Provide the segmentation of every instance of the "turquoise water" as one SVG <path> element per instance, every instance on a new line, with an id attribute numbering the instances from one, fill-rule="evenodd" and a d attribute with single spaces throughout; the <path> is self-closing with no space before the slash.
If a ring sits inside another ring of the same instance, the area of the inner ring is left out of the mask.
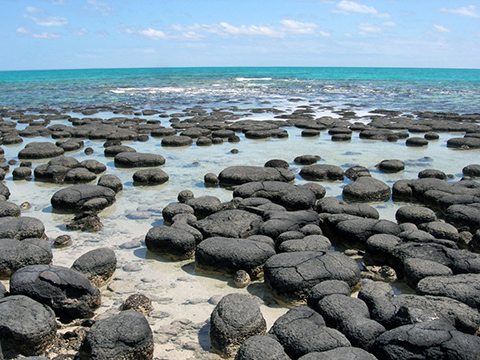
<path id="1" fill-rule="evenodd" d="M 258 106 L 268 102 L 274 105 L 280 105 L 289 99 L 296 98 L 328 106 L 354 106 L 368 109 L 381 108 L 406 111 L 429 111 L 471 113 L 477 112 L 480 101 L 480 70 L 468 69 L 372 68 L 333 68 L 252 67 L 248 68 L 153 68 L 23 71 L 0 72 L 0 106 L 11 108 L 43 107 L 72 107 L 122 104 L 128 106 L 161 109 L 176 105 L 196 105 L 200 103 L 215 106 L 229 102 L 249 103 Z"/>

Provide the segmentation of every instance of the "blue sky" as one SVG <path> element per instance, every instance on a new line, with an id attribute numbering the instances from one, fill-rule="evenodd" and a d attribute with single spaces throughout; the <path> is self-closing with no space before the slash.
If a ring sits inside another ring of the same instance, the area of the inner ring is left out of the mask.
<path id="1" fill-rule="evenodd" d="M 480 0 L 357 0 L 164 0 L 157 1 L 131 0 L 0 0 L 2 19 L 0 23 L 0 43 L 2 51 L 0 58 L 0 70 L 142 67 L 247 66 L 313 66 L 426 67 L 480 68 Z"/>

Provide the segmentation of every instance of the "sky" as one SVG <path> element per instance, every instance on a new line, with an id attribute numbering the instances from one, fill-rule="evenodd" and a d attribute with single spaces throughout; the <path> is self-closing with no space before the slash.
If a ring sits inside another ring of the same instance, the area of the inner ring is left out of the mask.
<path id="1" fill-rule="evenodd" d="M 315 0 L 114 0 L 0 0 L 1 19 L 0 24 L 0 71 L 13 70 L 156 67 L 252 66 L 338 66 L 363 67 L 480 68 L 480 0 Z"/>

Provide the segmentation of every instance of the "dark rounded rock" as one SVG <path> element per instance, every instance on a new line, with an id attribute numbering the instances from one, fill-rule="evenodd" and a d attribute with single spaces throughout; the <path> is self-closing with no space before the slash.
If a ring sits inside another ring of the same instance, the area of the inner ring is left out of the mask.
<path id="1" fill-rule="evenodd" d="M 316 165 L 311 165 L 303 168 L 299 173 L 302 178 L 309 180 L 317 181 L 322 180 L 344 180 L 344 173 L 343 169 L 339 167 L 334 165 L 320 164 L 314 164 Z"/>
<path id="2" fill-rule="evenodd" d="M 196 268 L 204 271 L 224 274 L 232 276 L 239 270 L 244 270 L 253 278 L 261 277 L 263 273 L 263 268 L 265 261 L 275 254 L 275 250 L 268 244 L 261 242 L 245 239 L 218 237 L 212 237 L 202 241 L 197 247 L 195 258 Z"/>
<path id="3" fill-rule="evenodd" d="M 80 163 L 79 166 L 85 168 L 91 172 L 95 174 L 99 174 L 103 172 L 107 169 L 106 165 L 96 160 L 92 159 L 88 160 L 85 160 Z"/>
<path id="4" fill-rule="evenodd" d="M 321 158 L 320 156 L 316 155 L 303 155 L 295 157 L 294 162 L 294 163 L 302 165 L 309 165 L 316 164 Z"/>
<path id="5" fill-rule="evenodd" d="M 264 222 L 260 227 L 259 234 L 268 236 L 275 240 L 279 235 L 288 231 L 297 231 L 309 224 L 318 225 L 320 224 L 318 214 L 313 210 L 285 211 L 272 209 L 264 214 Z"/>
<path id="6" fill-rule="evenodd" d="M 344 188 L 342 192 L 343 198 L 349 200 L 366 202 L 379 201 L 389 201 L 391 194 L 391 190 L 389 186 L 383 182 L 372 177 L 360 177 L 353 183 L 347 184 Z"/>
<path id="7" fill-rule="evenodd" d="M 137 151 L 133 148 L 129 146 L 123 145 L 110 145 L 112 146 L 105 147 L 104 154 L 106 156 L 114 157 L 115 156 L 121 153 L 126 152 L 135 152 Z"/>
<path id="8" fill-rule="evenodd" d="M 228 210 L 220 211 L 209 215 L 203 219 L 196 222 L 192 225 L 199 230 L 203 234 L 204 238 L 207 238 L 216 236 L 234 238 L 243 238 L 249 235 L 257 234 L 258 228 L 262 222 L 262 217 L 254 213 L 239 209 L 230 209 Z"/>
<path id="9" fill-rule="evenodd" d="M 194 211 L 192 207 L 186 204 L 180 203 L 173 203 L 175 204 L 170 204 L 165 207 L 162 211 L 162 214 L 165 222 L 170 223 L 174 222 L 172 220 L 176 215 L 181 214 L 194 214 Z"/>
<path id="10" fill-rule="evenodd" d="M 335 214 L 348 214 L 361 217 L 367 218 L 378 219 L 380 216 L 377 210 L 373 207 L 367 204 L 357 203 L 347 203 L 339 199 L 332 197 L 325 197 L 317 202 L 315 210 L 320 214 L 324 213 Z"/>
<path id="11" fill-rule="evenodd" d="M 52 251 L 48 243 L 44 240 L 36 238 L 32 238 L 20 240 L 2 238 L 0 241 L 0 278 L 10 278 L 13 273 L 24 266 L 33 265 L 47 265 L 51 263 L 53 258 Z"/>
<path id="12" fill-rule="evenodd" d="M 460 237 L 458 230 L 452 225 L 441 221 L 431 221 L 433 222 L 424 223 L 419 225 L 418 228 L 432 235 L 438 239 L 444 239 L 451 240 L 456 242 L 459 241 Z"/>
<path id="13" fill-rule="evenodd" d="M 421 137 L 410 137 L 405 141 L 406 146 L 413 147 L 421 147 L 428 146 L 428 141 L 425 139 Z"/>
<path id="14" fill-rule="evenodd" d="M 424 138 L 427 140 L 431 141 L 432 140 L 438 140 L 439 138 L 439 134 L 438 134 L 434 132 L 426 132 L 428 133 L 424 134 Z"/>
<path id="15" fill-rule="evenodd" d="M 289 168 L 289 164 L 285 160 L 277 159 L 271 159 L 264 164 L 264 167 L 281 168 L 287 169 Z"/>
<path id="16" fill-rule="evenodd" d="M 115 166 L 130 167 L 145 167 L 160 166 L 165 164 L 165 158 L 158 154 L 145 153 L 131 152 L 123 152 L 116 155 L 114 159 Z"/>
<path id="17" fill-rule="evenodd" d="M 462 205 L 450 205 L 445 212 L 445 221 L 449 223 L 458 228 L 465 228 L 473 233 L 480 228 L 480 208 L 472 206 Z"/>
<path id="18" fill-rule="evenodd" d="M 349 179 L 353 181 L 354 181 L 358 178 L 364 176 L 369 177 L 371 176 L 370 172 L 366 167 L 360 166 L 355 166 L 351 167 L 345 171 L 345 176 Z"/>
<path id="19" fill-rule="evenodd" d="M 1 200 L 0 201 L 0 217 L 19 217 L 21 214 L 21 210 L 19 206 L 9 201 Z"/>
<path id="20" fill-rule="evenodd" d="M 320 184 L 312 182 L 309 182 L 302 185 L 301 186 L 302 189 L 307 189 L 313 192 L 318 201 L 318 199 L 322 199 L 326 194 L 326 189 Z"/>
<path id="21" fill-rule="evenodd" d="M 302 129 L 301 136 L 304 137 L 316 137 L 320 136 L 320 131 L 315 129 L 304 129 L 303 131 Z"/>
<path id="22" fill-rule="evenodd" d="M 310 308 L 315 309 L 319 301 L 325 297 L 330 295 L 337 294 L 346 296 L 350 296 L 351 292 L 350 286 L 344 281 L 338 280 L 326 280 L 316 285 L 311 289 L 307 299 L 307 304 Z"/>
<path id="23" fill-rule="evenodd" d="M 267 199 L 275 203 L 283 206 L 288 210 L 300 210 L 311 209 L 314 205 L 318 197 L 307 187 L 301 187 L 288 183 L 277 181 L 262 181 L 260 182 L 249 182 L 241 185 L 234 190 L 233 195 L 235 197 L 247 198 L 254 197 L 258 197 Z"/>
<path id="24" fill-rule="evenodd" d="M 115 175 L 109 174 L 105 174 L 98 179 L 97 185 L 112 189 L 115 193 L 117 193 L 122 190 L 123 190 L 123 185 L 120 179 Z"/>
<path id="25" fill-rule="evenodd" d="M 269 335 L 275 337 L 279 343 L 283 346 L 286 353 L 293 359 L 297 359 L 304 355 L 313 352 L 327 351 L 339 347 L 350 347 L 351 345 L 347 338 L 337 330 L 327 327 L 324 320 L 320 315 L 310 308 L 301 306 L 290 310 L 288 312 L 277 319 L 269 331 Z"/>
<path id="26" fill-rule="evenodd" d="M 264 267 L 265 285 L 273 294 L 276 299 L 284 303 L 291 304 L 305 304 L 311 288 L 321 282 L 327 280 L 342 280 L 347 282 L 352 288 L 358 285 L 360 278 L 360 269 L 357 263 L 348 257 L 340 253 L 332 251 L 325 251 L 323 252 L 299 252 L 283 253 L 275 255 L 268 259 Z"/>
<path id="27" fill-rule="evenodd" d="M 213 173 L 208 173 L 204 175 L 204 183 L 209 186 L 215 186 L 219 184 L 219 180 L 217 175 Z"/>
<path id="28" fill-rule="evenodd" d="M 153 137 L 159 137 L 174 136 L 177 132 L 175 129 L 171 128 L 165 128 L 161 127 L 163 128 L 159 128 L 152 130 L 150 135 Z"/>
<path id="29" fill-rule="evenodd" d="M 194 195 L 192 191 L 188 190 L 184 190 L 180 191 L 177 197 L 177 200 L 181 203 L 185 203 L 189 200 L 193 199 L 194 197 Z"/>
<path id="30" fill-rule="evenodd" d="M 82 168 L 78 167 L 80 168 L 75 168 L 68 171 L 65 176 L 64 180 L 65 182 L 76 183 L 81 183 L 90 182 L 96 180 L 97 177 L 95 173 L 92 172 L 85 168 Z"/>
<path id="31" fill-rule="evenodd" d="M 432 222 L 437 220 L 437 217 L 434 211 L 429 208 L 420 206 L 402 206 L 396 211 L 395 216 L 396 219 L 399 224 L 404 223 L 412 223 L 418 225 L 424 223 Z"/>
<path id="32" fill-rule="evenodd" d="M 72 269 L 84 274 L 95 287 L 100 287 L 106 284 L 113 275 L 115 271 L 117 263 L 115 252 L 113 250 L 103 247 L 105 248 L 98 248 L 85 253 L 75 260 L 71 268 Z"/>
<path id="33" fill-rule="evenodd" d="M 18 167 L 14 169 L 12 173 L 12 176 L 14 180 L 30 180 L 32 177 L 32 171 L 30 168 L 26 167 Z"/>
<path id="34" fill-rule="evenodd" d="M 148 250 L 157 253 L 170 255 L 181 258 L 190 258 L 194 256 L 196 245 L 196 239 L 192 234 L 185 230 L 161 225 L 151 228 L 147 233 L 145 239 L 145 244 Z"/>
<path id="35" fill-rule="evenodd" d="M 57 248 L 62 248 L 67 247 L 72 245 L 72 240 L 70 235 L 59 235 L 54 241 L 54 247 Z"/>
<path id="36" fill-rule="evenodd" d="M 162 138 L 161 145 L 164 147 L 178 147 L 189 146 L 193 144 L 193 141 L 191 137 L 187 136 L 180 135 L 178 136 L 166 136 Z"/>
<path id="37" fill-rule="evenodd" d="M 466 150 L 471 149 L 479 149 L 480 147 L 480 138 L 470 137 L 458 137 L 454 138 L 450 138 L 447 142 L 447 147 L 452 148 L 458 148 Z"/>
<path id="38" fill-rule="evenodd" d="M 320 352 L 313 352 L 303 356 L 298 360 L 377 360 L 377 358 L 372 354 L 361 348 L 353 347 L 339 347 L 328 351 Z"/>
<path id="39" fill-rule="evenodd" d="M 480 164 L 472 164 L 465 166 L 462 170 L 463 175 L 465 176 L 476 177 L 480 177 Z"/>
<path id="40" fill-rule="evenodd" d="M 10 280 L 10 291 L 12 295 L 23 295 L 28 296 L 41 303 L 50 306 L 55 311 L 58 316 L 65 316 L 68 318 L 88 318 L 93 316 L 93 310 L 99 307 L 101 299 L 99 290 L 94 286 L 90 282 L 86 276 L 78 272 L 65 267 L 49 265 L 30 265 L 17 270 L 12 276 Z"/>
<path id="41" fill-rule="evenodd" d="M 331 141 L 350 141 L 352 137 L 352 135 L 347 133 L 341 133 L 337 134 L 333 134 L 331 137 Z"/>
<path id="42" fill-rule="evenodd" d="M 76 139 L 69 139 L 65 141 L 58 141 L 57 140 L 56 145 L 62 148 L 66 151 L 73 151 L 78 150 L 84 147 L 84 143 L 82 140 Z M 90 147 L 91 148 L 87 148 L 84 150 L 85 154 L 89 155 L 93 153 L 93 149 Z"/>
<path id="43" fill-rule="evenodd" d="M 29 238 L 45 238 L 45 229 L 44 225 L 42 221 L 36 218 L 28 217 L 2 217 L 0 220 L 0 239 L 5 238 L 12 239 L 21 240 Z"/>
<path id="44" fill-rule="evenodd" d="M 228 185 L 240 185 L 248 182 L 259 181 L 272 181 L 289 182 L 294 180 L 295 176 L 292 171 L 282 168 L 275 168 L 252 166 L 231 166 L 221 171 L 218 177 L 221 184 Z"/>
<path id="45" fill-rule="evenodd" d="M 418 173 L 418 177 L 419 179 L 428 178 L 436 178 L 438 179 L 445 180 L 447 179 L 447 175 L 443 172 L 439 170 L 433 169 L 424 169 Z"/>
<path id="46" fill-rule="evenodd" d="M 163 184 L 169 180 L 169 176 L 166 172 L 161 169 L 157 168 L 153 168 L 151 169 L 144 169 L 136 171 L 133 175 L 133 181 L 137 183 L 146 184 Z"/>
<path id="47" fill-rule="evenodd" d="M 6 298 L 0 299 L 0 306 L 1 350 L 7 350 L 12 349 L 28 356 L 42 354 L 54 341 L 57 329 L 55 315 L 50 307 L 43 305 L 27 296 L 19 295 L 4 297 Z"/>
<path id="48" fill-rule="evenodd" d="M 378 169 L 383 172 L 388 173 L 394 173 L 402 171 L 405 169 L 405 165 L 403 161 L 395 159 L 391 159 L 393 160 L 385 160 L 381 161 L 378 165 Z"/>
<path id="49" fill-rule="evenodd" d="M 63 148 L 59 147 L 52 143 L 46 142 L 32 142 L 27 144 L 24 149 L 20 150 L 18 154 L 19 159 L 37 159 L 50 158 L 62 155 L 65 151 Z M 5 138 L 4 141 L 5 144 Z"/>
<path id="50" fill-rule="evenodd" d="M 257 335 L 249 338 L 244 342 L 238 351 L 235 357 L 235 360 L 262 360 L 266 359 L 273 360 L 288 360 L 290 359 L 284 350 L 281 344 L 277 341 L 271 337 L 266 335 Z"/>
<path id="51" fill-rule="evenodd" d="M 89 359 L 105 359 L 128 360 L 132 359 L 141 360 L 149 360 L 153 359 L 154 344 L 152 331 L 146 318 L 139 312 L 132 310 L 125 310 L 116 315 L 99 320 L 92 326 L 85 339 L 80 349 L 80 359 L 84 360 Z"/>
<path id="52" fill-rule="evenodd" d="M 457 331 L 454 327 L 442 321 L 435 320 L 401 326 L 386 332 L 380 336 L 372 347 L 372 351 L 375 356 L 380 359 L 410 359 L 414 358 L 419 360 L 442 359 L 451 359 L 458 358 L 461 353 L 460 358 L 473 360 L 477 357 L 480 346 L 480 338 Z"/>
<path id="53" fill-rule="evenodd" d="M 52 196 L 51 201 L 52 207 L 59 210 L 68 211 L 77 211 L 82 210 L 83 206 L 89 201 L 100 198 L 106 200 L 105 205 L 108 206 L 112 205 L 115 201 L 115 191 L 107 187 L 96 185 L 75 185 L 58 191 Z"/>
<path id="54" fill-rule="evenodd" d="M 309 235 L 299 239 L 295 239 L 284 241 L 278 246 L 278 252 L 283 252 L 306 251 L 318 251 L 331 250 L 332 246 L 330 240 L 326 237 L 322 235 Z"/>
<path id="55" fill-rule="evenodd" d="M 131 295 L 124 301 L 120 307 L 121 311 L 128 310 L 134 310 L 139 312 L 145 316 L 148 316 L 153 309 L 152 302 L 146 295 L 136 293 Z"/>
<path id="56" fill-rule="evenodd" d="M 220 200 L 216 197 L 212 196 L 203 196 L 198 198 L 192 198 L 187 201 L 186 200 L 186 204 L 190 206 L 194 209 L 194 215 L 198 218 L 204 218 L 207 216 L 217 212 L 221 210 L 221 204 Z"/>
<path id="57" fill-rule="evenodd" d="M 210 337 L 212 349 L 223 356 L 232 357 L 236 354 L 240 347 L 247 339 L 257 335 L 264 335 L 266 331 L 266 322 L 261 312 L 258 304 L 253 297 L 247 295 L 234 293 L 224 296 L 216 306 L 211 315 L 210 320 L 211 325 L 210 332 Z"/>
<path id="58" fill-rule="evenodd" d="M 448 276 L 453 275 L 452 270 L 448 267 L 437 262 L 431 261 L 424 259 L 413 258 L 405 259 L 404 266 L 404 276 L 406 284 L 412 288 L 416 290 L 418 282 L 424 278 L 435 276 Z M 429 294 L 432 295 L 438 295 L 436 294 Z"/>

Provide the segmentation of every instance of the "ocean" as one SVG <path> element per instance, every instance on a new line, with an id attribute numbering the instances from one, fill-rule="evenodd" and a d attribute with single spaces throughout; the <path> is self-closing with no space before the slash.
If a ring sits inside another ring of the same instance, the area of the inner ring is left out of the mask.
<path id="1" fill-rule="evenodd" d="M 406 111 L 428 111 L 470 113 L 477 112 L 480 101 L 480 70 L 470 69 L 374 68 L 292 67 L 241 67 L 237 68 L 157 68 L 17 71 L 0 72 L 0 107 L 68 107 L 121 104 L 137 107 L 161 109 L 176 105 L 184 106 L 202 104 L 214 106 L 223 106 L 229 102 L 248 102 L 256 107 L 267 101 L 274 105 L 281 104 L 293 97 L 330 106 L 355 106 L 368 109 L 377 108 Z"/>
<path id="2" fill-rule="evenodd" d="M 144 243 L 145 235 L 151 227 L 163 224 L 162 210 L 166 205 L 176 202 L 178 193 L 186 189 L 192 190 L 196 197 L 207 195 L 216 196 L 223 202 L 232 200 L 232 189 L 204 186 L 204 175 L 210 173 L 219 174 L 224 168 L 234 165 L 263 165 L 270 159 L 284 159 L 295 174 L 295 185 L 309 182 L 298 175 L 303 167 L 292 160 L 299 155 L 318 155 L 320 164 L 338 165 L 345 170 L 354 165 L 366 166 L 373 176 L 391 186 L 400 179 L 416 179 L 420 171 L 427 168 L 440 170 L 450 175 L 448 181 L 457 182 L 462 178 L 462 167 L 479 162 L 479 150 L 459 150 L 446 147 L 449 138 L 463 136 L 463 133 L 439 133 L 439 138 L 420 148 L 405 146 L 405 139 L 394 142 L 361 139 L 356 131 L 350 141 L 332 141 L 327 129 L 314 137 L 304 137 L 300 128 L 287 126 L 288 138 L 251 139 L 238 132 L 240 142 L 201 146 L 193 145 L 179 148 L 163 147 L 160 139 L 149 136 L 147 141 L 123 141 L 137 151 L 160 154 L 167 160 L 162 169 L 170 176 L 166 184 L 149 186 L 135 184 L 131 177 L 137 169 L 115 167 L 113 158 L 104 156 L 103 140 L 84 139 L 84 148 L 91 147 L 94 153 L 88 156 L 82 149 L 64 154 L 80 161 L 94 159 L 107 165 L 106 173 L 119 176 L 125 189 L 118 194 L 116 203 L 99 214 L 104 228 L 98 232 L 67 231 L 66 225 L 74 216 L 53 211 L 49 201 L 55 192 L 69 185 L 30 180 L 13 180 L 12 170 L 19 165 L 18 152 L 32 141 L 58 141 L 49 137 L 24 138 L 21 144 L 3 145 L 6 160 L 12 163 L 3 183 L 11 190 L 10 201 L 19 205 L 27 200 L 32 206 L 21 214 L 41 219 L 52 244 L 57 236 L 67 234 L 72 237 L 73 245 L 63 249 L 53 249 L 54 264 L 70 267 L 78 256 L 99 247 L 109 247 L 115 251 L 118 263 L 114 281 L 102 289 L 102 306 L 97 312 L 99 318 L 117 313 L 119 306 L 129 295 L 140 292 L 152 299 L 154 308 L 149 321 L 155 333 L 155 357 L 168 359 L 217 358 L 208 352 L 208 319 L 217 300 L 230 292 L 248 293 L 257 297 L 268 327 L 287 310 L 270 299 L 261 281 L 253 284 L 247 289 L 236 288 L 230 279 L 223 276 L 206 275 L 196 271 L 193 260 L 174 261 L 147 251 Z M 159 122 L 162 126 L 171 127 L 173 118 L 188 119 L 192 108 L 202 109 L 206 114 L 216 111 L 224 111 L 235 115 L 236 120 L 273 120 L 278 113 L 290 114 L 299 109 L 308 109 L 316 116 L 337 119 L 348 113 L 343 122 L 368 124 L 376 109 L 397 110 L 399 115 L 415 119 L 419 112 L 434 112 L 472 114 L 480 112 L 480 70 L 455 69 L 333 68 L 171 68 L 22 71 L 0 72 L 0 109 L 6 122 L 15 122 L 15 109 L 40 116 L 58 113 L 69 115 L 73 118 L 98 118 L 105 120 L 115 117 L 137 118 Z M 379 211 L 382 219 L 394 221 L 396 209 L 407 204 L 390 201 L 370 204 Z M 405 163 L 405 170 L 398 173 L 383 173 L 374 166 L 384 159 L 399 159 Z M 341 198 L 344 186 L 352 181 L 346 178 L 342 181 L 320 181 L 329 196 Z M 52 120 L 51 125 L 73 126 L 69 120 Z M 178 323 L 188 329 L 171 336 L 171 328 L 178 329 Z M 45 163 L 48 159 L 32 160 L 32 168 Z M 408 291 L 400 283 L 394 285 L 395 292 Z M 160 112 L 144 115 L 141 111 L 150 109 Z M 16 123 L 16 129 L 21 130 L 29 124 Z M 201 347 L 184 345 L 193 342 Z M 422 132 L 409 136 L 424 136 Z"/>

